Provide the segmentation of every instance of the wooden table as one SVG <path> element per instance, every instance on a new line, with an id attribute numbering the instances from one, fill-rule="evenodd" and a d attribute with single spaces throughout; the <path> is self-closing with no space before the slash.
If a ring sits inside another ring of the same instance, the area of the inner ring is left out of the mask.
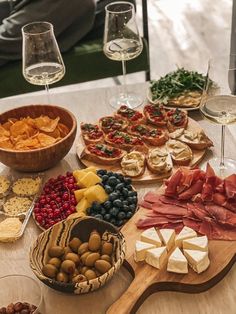
<path id="1" fill-rule="evenodd" d="M 214 287 L 208 291 L 203 293 L 194 295 L 174 292 L 161 292 L 154 294 L 148 298 L 140 308 L 138 313 L 146 313 L 151 314 L 158 313 L 162 314 L 169 313 L 181 314 L 179 313 L 204 314 L 236 314 L 236 267 L 234 266 L 226 277 Z M 106 286 L 95 292 L 86 295 L 76 296 L 66 295 L 55 291 L 42 285 L 42 289 L 44 297 L 44 304 L 42 310 L 42 314 L 73 314 L 77 313 L 86 314 L 98 314 L 105 313 L 106 309 L 124 292 L 130 283 L 132 278 L 126 269 L 122 268 Z M 74 113 L 78 120 L 78 124 L 82 121 L 92 122 L 101 116 L 111 114 L 114 110 L 108 104 L 108 100 L 111 95 L 117 92 L 117 88 L 104 88 L 78 92 L 59 93 L 51 95 L 51 103 L 65 107 Z M 32 219 L 31 219 L 22 238 L 15 243 L 11 244 L 0 244 L 0 276 L 11 274 L 26 274 L 33 277 L 32 271 L 29 266 L 29 248 L 40 232 Z M 198 121 L 215 144 L 214 150 L 205 157 L 208 159 L 220 153 L 220 125 L 211 124 L 207 121 L 202 119 L 199 112 L 193 112 L 189 115 Z M 19 96 L 9 99 L 4 99 L 0 100 L 0 112 L 5 111 L 17 106 L 35 103 L 46 103 L 46 98 L 45 94 L 37 95 L 30 95 Z M 68 155 L 55 167 L 45 173 L 46 179 L 79 167 L 79 163 L 75 154 L 76 140 Z M 227 128 L 226 137 L 226 156 L 231 157 L 235 157 L 236 137 L 235 126 Z M 136 185 L 140 197 L 148 190 L 157 188 L 158 184 L 150 184 L 148 185 Z M 138 84 L 128 89 L 135 90 L 144 96 L 146 93 L 146 84 Z M 1 171 L 10 171 L 4 165 L 0 164 Z"/>

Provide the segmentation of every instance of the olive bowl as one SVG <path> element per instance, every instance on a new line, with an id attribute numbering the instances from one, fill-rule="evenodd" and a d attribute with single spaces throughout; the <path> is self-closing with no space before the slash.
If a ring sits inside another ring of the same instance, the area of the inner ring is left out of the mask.
<path id="1" fill-rule="evenodd" d="M 66 293 L 75 294 L 84 294 L 98 289 L 107 283 L 119 269 L 124 261 L 126 246 L 124 237 L 120 231 L 110 223 L 91 217 L 83 217 L 81 218 L 74 218 L 65 220 L 56 224 L 39 235 L 37 239 L 32 246 L 30 250 L 30 267 L 39 280 L 40 280 L 46 285 L 53 289 Z M 67 246 L 71 239 L 78 236 L 82 242 L 88 242 L 89 235 L 95 229 L 102 237 L 105 231 L 106 239 L 112 242 L 114 247 L 113 264 L 111 268 L 105 273 L 94 279 L 78 283 L 63 283 L 47 277 L 42 273 L 42 268 L 48 261 L 48 251 L 50 247 L 57 245 L 63 246 L 63 247 Z"/>

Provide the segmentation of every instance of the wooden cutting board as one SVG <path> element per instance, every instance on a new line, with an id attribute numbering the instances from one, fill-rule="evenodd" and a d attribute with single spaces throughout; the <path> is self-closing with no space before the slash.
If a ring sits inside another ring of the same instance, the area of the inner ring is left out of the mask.
<path id="1" fill-rule="evenodd" d="M 202 292 L 212 287 L 224 277 L 233 265 L 236 260 L 236 241 L 231 241 L 209 240 L 209 252 L 210 266 L 206 271 L 200 274 L 195 273 L 189 266 L 189 273 L 184 275 L 172 273 L 166 271 L 167 263 L 159 270 L 150 266 L 144 262 L 135 263 L 134 258 L 135 242 L 139 239 L 142 231 L 136 228 L 136 223 L 140 218 L 145 216 L 145 214 L 148 210 L 141 207 L 137 212 L 125 225 L 121 230 L 125 237 L 127 246 L 126 259 L 124 265 L 133 277 L 133 281 L 124 293 L 107 311 L 108 314 L 112 314 L 117 313 L 121 314 L 128 313 L 135 313 L 148 296 L 159 291 L 176 291 L 190 293 L 195 293 Z"/>
<path id="2" fill-rule="evenodd" d="M 77 147 L 77 155 L 81 163 L 86 167 L 93 166 L 111 171 L 118 172 L 122 173 L 119 164 L 115 165 L 100 165 L 91 161 L 89 161 L 83 158 L 81 158 L 81 153 L 82 153 L 85 146 L 82 138 L 80 136 L 79 139 Z M 172 174 L 171 173 L 166 176 L 166 174 L 164 175 L 159 175 L 155 174 L 150 171 L 149 171 L 146 166 L 146 169 L 143 175 L 137 178 L 132 178 L 133 183 L 152 183 L 161 181 L 165 178 L 170 176 Z M 202 150 L 192 150 L 193 154 L 193 158 L 189 165 L 191 167 L 193 167 L 200 163 L 202 159 L 203 159 L 206 152 L 206 149 Z M 197 131 L 201 131 L 202 129 L 198 123 L 194 120 L 190 118 L 189 119 L 187 130 Z M 155 146 L 148 146 L 151 148 L 155 148 Z M 179 167 L 178 166 L 174 166 L 174 169 Z M 161 148 L 165 146 L 164 145 L 159 147 Z"/>

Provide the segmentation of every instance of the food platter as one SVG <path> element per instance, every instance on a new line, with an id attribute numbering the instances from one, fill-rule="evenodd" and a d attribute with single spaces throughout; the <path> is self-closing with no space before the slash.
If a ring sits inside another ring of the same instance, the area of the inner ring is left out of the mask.
<path id="1" fill-rule="evenodd" d="M 168 176 L 164 175 L 158 175 L 151 172 L 146 168 L 145 172 L 144 173 L 141 177 L 131 179 L 134 180 L 132 181 L 138 183 L 138 182 L 142 183 L 157 182 L 161 181 Z M 81 158 L 81 155 L 85 146 L 82 137 L 80 136 L 78 141 L 77 150 L 77 155 L 80 161 L 85 167 L 94 166 L 98 168 L 102 166 L 101 165 L 83 158 Z M 190 164 L 190 167 L 193 167 L 200 163 L 202 159 L 203 159 L 206 152 L 206 148 L 202 150 L 192 150 L 193 152 L 193 158 Z M 199 131 L 203 130 L 197 122 L 190 118 L 188 118 L 189 120 L 187 130 Z M 102 165 L 103 168 L 109 170 L 117 172 L 121 172 L 121 169 L 119 165 L 109 165 L 109 163 L 106 165 Z"/>

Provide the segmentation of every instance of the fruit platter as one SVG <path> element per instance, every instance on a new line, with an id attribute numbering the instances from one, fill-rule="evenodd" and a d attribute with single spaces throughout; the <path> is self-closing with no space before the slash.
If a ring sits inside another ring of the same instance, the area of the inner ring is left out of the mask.
<path id="1" fill-rule="evenodd" d="M 182 165 L 193 167 L 197 165 L 203 158 L 207 149 L 214 145 L 198 124 L 190 118 L 185 110 L 177 109 L 166 110 L 162 105 L 146 104 L 142 112 L 131 109 L 125 106 L 121 106 L 113 116 L 102 117 L 96 124 L 82 122 L 80 128 L 81 134 L 77 149 L 77 154 L 84 167 L 92 166 L 99 167 L 100 164 L 105 169 L 121 173 L 132 178 L 134 182 L 151 182 L 160 181 L 170 176 L 175 169 Z"/>

